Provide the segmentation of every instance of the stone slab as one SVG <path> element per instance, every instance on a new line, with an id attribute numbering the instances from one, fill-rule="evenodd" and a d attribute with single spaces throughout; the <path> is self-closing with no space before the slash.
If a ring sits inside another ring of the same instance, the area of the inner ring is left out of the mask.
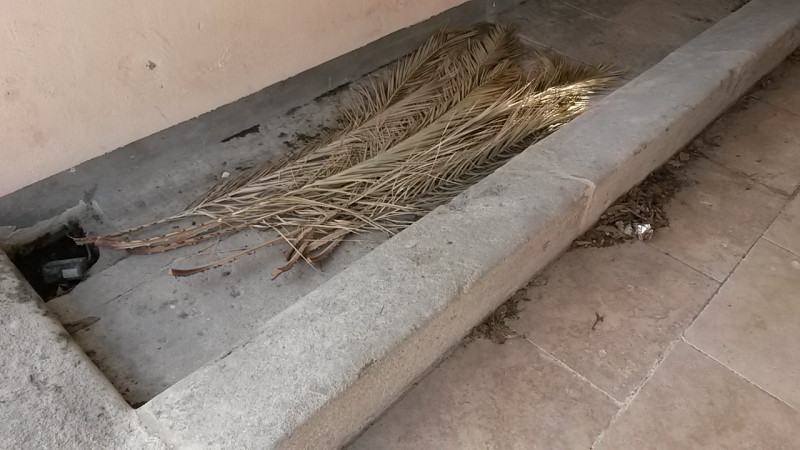
<path id="1" fill-rule="evenodd" d="M 797 448 L 800 444 L 800 414 L 686 344 L 679 343 L 658 369 L 633 402 L 593 448 L 602 449 L 641 448 L 665 449 L 688 448 Z"/>
<path id="2" fill-rule="evenodd" d="M 578 10 L 616 23 L 620 23 L 644 31 L 650 30 L 654 24 L 661 26 L 669 24 L 669 28 L 675 35 L 682 35 L 698 28 L 705 24 L 717 22 L 744 5 L 745 1 L 739 0 L 706 1 L 688 0 L 644 0 L 633 2 L 623 2 L 615 0 L 563 0 L 563 2 Z"/>
<path id="3" fill-rule="evenodd" d="M 528 338 L 576 371 L 617 400 L 623 402 L 642 385 L 656 361 L 662 358 L 670 343 L 679 337 L 713 295 L 720 284 L 641 242 L 600 249 L 575 249 L 564 255 L 538 276 L 539 285 L 526 288 L 531 301 L 523 303 L 520 318 L 511 325 L 516 331 L 527 334 Z M 598 315 L 604 320 L 596 323 Z"/>
<path id="4" fill-rule="evenodd" d="M 798 49 L 785 61 L 780 65 L 776 69 L 766 81 L 766 83 L 762 83 L 759 90 L 751 94 L 751 96 L 771 105 L 781 108 L 786 111 L 800 116 L 800 49 Z"/>
<path id="5" fill-rule="evenodd" d="M 673 44 L 663 42 L 662 36 L 657 33 L 641 33 L 617 23 L 613 23 L 596 16 L 584 14 L 564 2 L 556 1 L 528 1 L 498 16 L 497 22 L 514 24 L 519 28 L 521 37 L 530 43 L 556 51 L 588 64 L 602 64 L 613 63 L 627 72 L 625 76 L 630 79 L 643 72 L 664 57 L 672 50 L 690 39 L 693 36 L 685 36 Z"/>
<path id="6" fill-rule="evenodd" d="M 499 15 L 500 20 L 518 25 L 524 38 L 529 42 L 558 52 L 587 63 L 613 63 L 626 70 L 625 79 L 632 79 L 659 61 L 665 56 L 735 10 L 742 3 L 737 0 L 702 2 L 679 0 L 664 1 L 658 0 L 619 1 L 611 0 L 574 0 L 568 1 L 530 1 Z"/>
<path id="7" fill-rule="evenodd" d="M 243 446 L 336 447 L 351 437 L 396 398 L 470 328 L 569 244 L 574 237 L 590 226 L 611 202 L 669 157 L 800 43 L 800 3 L 788 0 L 753 1 L 603 100 L 600 104 L 515 159 L 445 207 L 439 208 L 264 324 L 261 334 L 177 383 L 143 406 L 140 410 L 169 442 L 179 445 L 223 446 L 235 440 Z"/>
<path id="8" fill-rule="evenodd" d="M 785 195 L 791 195 L 800 185 L 800 161 L 798 157 L 800 145 L 800 119 L 797 115 L 760 101 L 750 101 L 742 108 L 713 124 L 708 132 L 716 145 L 707 146 L 703 151 L 709 158 L 733 170 L 741 173 Z"/>
<path id="9" fill-rule="evenodd" d="M 686 339 L 704 352 L 726 365 L 752 382 L 796 408 L 800 410 L 800 348 L 797 344 L 800 340 L 800 305 L 798 293 L 800 289 L 800 257 L 761 238 L 692 326 L 686 333 Z"/>
<path id="10" fill-rule="evenodd" d="M 764 237 L 776 244 L 800 256 L 800 195 L 796 195 L 786 206 L 765 233 Z"/>
<path id="11" fill-rule="evenodd" d="M 785 195 L 774 192 L 745 176 L 704 158 L 690 162 L 685 173 L 690 185 L 679 191 L 666 207 L 665 212 L 670 221 L 670 226 L 658 231 L 650 242 L 653 246 L 721 282 L 725 280 L 773 220 L 786 202 Z"/>
<path id="12" fill-rule="evenodd" d="M 604 394 L 593 388 L 524 339 L 513 339 L 500 346 L 485 340 L 476 341 L 458 349 L 359 437 L 345 448 L 350 450 L 390 448 L 395 449 L 496 449 L 535 448 L 564 449 L 587 448 L 617 413 L 618 406 Z"/>
<path id="13" fill-rule="evenodd" d="M 134 412 L 53 317 L 30 286 L 26 283 L 6 255 L 0 251 L 0 359 L 0 448 L 166 448 L 160 440 L 150 435 L 143 427 Z"/>

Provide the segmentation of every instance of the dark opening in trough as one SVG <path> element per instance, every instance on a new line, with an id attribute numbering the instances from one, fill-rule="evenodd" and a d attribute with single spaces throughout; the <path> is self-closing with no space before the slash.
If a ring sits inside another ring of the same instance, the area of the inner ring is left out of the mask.
<path id="1" fill-rule="evenodd" d="M 25 245 L 15 248 L 9 255 L 12 261 L 35 290 L 45 302 L 69 291 L 85 279 L 88 268 L 95 264 L 99 257 L 99 250 L 93 245 L 78 245 L 74 243 L 72 237 L 85 237 L 85 232 L 77 222 L 69 222 Z"/>

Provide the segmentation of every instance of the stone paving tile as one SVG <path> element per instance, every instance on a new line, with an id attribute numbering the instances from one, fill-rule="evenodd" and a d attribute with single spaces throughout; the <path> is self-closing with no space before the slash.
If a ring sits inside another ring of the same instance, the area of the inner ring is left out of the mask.
<path id="1" fill-rule="evenodd" d="M 741 4 L 740 0 L 707 1 L 685 0 L 646 0 L 630 1 L 608 0 L 561 0 L 562 2 L 572 6 L 577 10 L 606 19 L 612 22 L 646 32 L 651 32 L 655 29 L 659 31 L 659 36 L 666 42 L 682 42 L 690 39 L 723 18 L 730 14 L 735 8 Z"/>
<path id="2" fill-rule="evenodd" d="M 673 50 L 693 37 L 688 35 L 675 42 L 671 42 L 655 29 L 648 33 L 628 28 L 599 17 L 582 13 L 564 2 L 552 1 L 548 2 L 528 1 L 498 16 L 497 22 L 516 25 L 522 38 L 540 46 L 550 48 L 558 52 L 589 64 L 610 63 L 615 64 L 628 71 L 626 78 L 630 79 L 641 73 L 662 59 Z"/>
<path id="3" fill-rule="evenodd" d="M 710 2 L 699 2 L 688 0 L 643 0 L 632 2 L 622 2 L 614 0 L 556 0 L 551 2 L 531 1 L 517 7 L 500 16 L 500 22 L 515 23 L 520 29 L 521 35 L 536 44 L 547 47 L 587 63 L 615 63 L 630 71 L 624 77 L 630 80 L 659 61 L 670 52 L 702 32 L 727 15 L 740 4 L 740 0 L 726 0 Z M 543 24 L 541 17 L 548 18 Z"/>
<path id="4" fill-rule="evenodd" d="M 672 17 L 682 17 L 695 22 L 708 23 L 719 21 L 741 6 L 742 0 L 716 0 L 712 1 L 682 0 L 642 0 L 630 1 L 608 0 L 557 0 L 594 15 L 618 22 L 624 22 L 618 18 L 627 18 L 631 23 L 644 24 L 650 19 L 649 15 L 656 13 L 665 17 L 659 20 L 669 21 Z M 648 10 L 644 17 L 636 17 L 644 9 Z"/>
<path id="5" fill-rule="evenodd" d="M 796 408 L 800 409 L 800 324 L 800 257 L 762 238 L 754 247 L 687 332 L 686 339 L 703 351 L 761 387 Z"/>
<path id="6" fill-rule="evenodd" d="M 617 412 L 617 406 L 612 400 L 580 379 L 525 340 L 513 339 L 501 346 L 485 340 L 479 340 L 459 349 L 424 379 L 381 418 L 350 444 L 349 449 L 476 449 L 587 448 Z"/>
<path id="7" fill-rule="evenodd" d="M 760 101 L 755 100 L 738 104 L 739 109 L 725 114 L 704 132 L 716 145 L 709 146 L 703 151 L 707 156 L 731 169 L 742 173 L 765 185 L 788 195 L 794 192 L 800 183 L 800 159 L 797 152 L 800 147 L 800 121 L 796 115 Z"/>
<path id="8" fill-rule="evenodd" d="M 650 243 L 655 247 L 695 268 L 719 281 L 724 281 L 780 211 L 786 201 L 785 196 L 775 193 L 745 177 L 704 158 L 688 162 L 686 175 L 691 185 L 678 192 L 666 209 L 666 214 L 670 221 L 670 226 L 657 231 Z"/>
<path id="9" fill-rule="evenodd" d="M 702 448 L 800 448 L 800 414 L 685 343 L 679 343 L 657 370 L 629 407 L 609 429 L 595 448 L 604 449 L 639 448 L 667 449 Z"/>
<path id="10" fill-rule="evenodd" d="M 530 339 L 618 400 L 623 401 L 642 383 L 654 363 L 671 342 L 680 336 L 717 289 L 718 283 L 642 242 L 601 249 L 582 249 L 569 252 L 545 270 L 538 280 L 547 279 L 547 284 L 528 288 L 529 303 L 524 303 L 520 319 L 510 324 L 515 330 L 526 333 Z M 592 330 L 597 313 L 605 317 Z"/>
<path id="11" fill-rule="evenodd" d="M 770 104 L 784 109 L 795 114 L 800 115 L 800 48 L 794 52 L 792 56 L 777 67 L 768 77 L 768 84 L 761 84 L 760 89 L 750 94 L 753 97 Z"/>
<path id="12" fill-rule="evenodd" d="M 800 195 L 796 195 L 788 204 L 773 223 L 764 235 L 768 239 L 774 243 L 800 255 Z"/>

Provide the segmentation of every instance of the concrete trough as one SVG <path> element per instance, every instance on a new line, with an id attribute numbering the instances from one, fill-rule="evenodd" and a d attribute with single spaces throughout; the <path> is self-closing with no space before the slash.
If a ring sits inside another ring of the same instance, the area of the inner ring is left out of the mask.
<path id="1" fill-rule="evenodd" d="M 754 0 L 595 105 L 591 110 L 530 148 L 490 176 L 375 249 L 272 318 L 253 337 L 165 390 L 136 411 L 126 407 L 73 343 L 65 343 L 59 325 L 47 315 L 11 269 L 0 270 L 0 315 L 3 319 L 0 346 L 7 361 L 5 379 L 27 379 L 35 373 L 77 373 L 44 399 L 35 386 L 3 388 L 2 395 L 12 400 L 0 404 L 0 433 L 11 447 L 26 441 L 21 431 L 37 426 L 86 427 L 107 427 L 108 433 L 88 430 L 92 440 L 54 432 L 37 436 L 39 444 L 69 444 L 198 448 L 258 447 L 335 448 L 344 444 L 381 413 L 495 307 L 569 246 L 572 240 L 592 225 L 609 204 L 665 161 L 800 44 L 800 3 L 795 0 Z M 74 402 L 75 397 L 95 400 L 106 409 L 101 424 L 88 416 L 99 417 L 87 402 Z M 34 367 L 24 362 L 32 352 L 50 352 L 45 363 Z M 30 323 L 27 338 L 13 332 L 22 323 Z M 68 410 L 73 418 L 58 422 L 56 412 Z M 31 300 L 24 307 L 16 300 L 22 296 Z M 8 267 L 8 260 L 0 257 L 0 265 Z M 14 413 L 23 417 L 9 422 Z"/>
<path id="2" fill-rule="evenodd" d="M 485 316 L 561 252 L 617 198 L 670 157 L 800 44 L 800 3 L 789 0 L 753 1 L 676 51 L 557 132 L 522 153 L 492 175 L 387 242 L 265 324 L 260 335 L 192 374 L 138 410 L 169 444 L 224 446 L 232 442 L 254 447 L 269 443 L 291 447 L 314 448 L 336 447 L 356 435 Z"/>

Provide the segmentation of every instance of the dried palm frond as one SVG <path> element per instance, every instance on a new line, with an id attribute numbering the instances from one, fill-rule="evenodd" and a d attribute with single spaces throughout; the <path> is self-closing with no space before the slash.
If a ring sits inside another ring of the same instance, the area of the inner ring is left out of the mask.
<path id="1" fill-rule="evenodd" d="M 342 128 L 293 157 L 273 166 L 266 166 L 217 185 L 193 207 L 184 212 L 153 223 L 114 234 L 84 239 L 109 248 L 124 249 L 136 253 L 155 253 L 189 245 L 249 227 L 274 230 L 280 237 L 263 245 L 199 268 L 170 271 L 174 275 L 188 275 L 227 263 L 263 247 L 279 242 L 288 242 L 287 264 L 272 273 L 277 276 L 302 259 L 310 263 L 325 257 L 349 234 L 373 229 L 395 234 L 431 208 L 447 201 L 490 172 L 516 153 L 515 145 L 530 135 L 543 135 L 585 110 L 589 95 L 611 83 L 616 76 L 608 67 L 576 66 L 559 57 L 538 54 L 538 72 L 529 80 L 515 62 L 520 47 L 512 30 L 494 25 L 481 31 L 440 31 L 418 50 L 395 64 L 385 77 L 365 85 L 344 115 Z M 171 233 L 135 240 L 133 235 L 167 222 L 198 216 L 207 220 Z"/>

